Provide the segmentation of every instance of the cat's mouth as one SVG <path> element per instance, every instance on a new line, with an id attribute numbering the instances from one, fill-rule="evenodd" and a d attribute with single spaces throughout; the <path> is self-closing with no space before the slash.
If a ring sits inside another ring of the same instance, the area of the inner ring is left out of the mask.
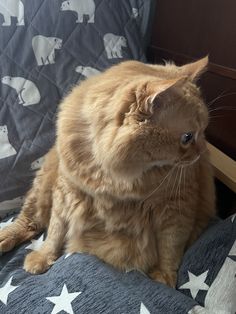
<path id="1" fill-rule="evenodd" d="M 200 153 L 199 155 L 192 160 L 180 160 L 176 161 L 172 160 L 161 160 L 153 162 L 150 165 L 149 163 L 149 168 L 156 167 L 170 166 L 174 166 L 174 168 L 179 167 L 185 167 L 190 166 L 197 162 L 199 159 L 201 155 Z"/>
<path id="2" fill-rule="evenodd" d="M 192 160 L 188 161 L 182 161 L 176 164 L 179 165 L 177 166 L 184 167 L 191 166 L 192 165 L 198 161 L 200 157 L 200 154 Z"/>
<path id="3" fill-rule="evenodd" d="M 174 160 L 158 160 L 153 162 L 148 166 L 154 167 L 152 166 L 161 167 L 166 166 L 170 166 L 174 165 Z"/>

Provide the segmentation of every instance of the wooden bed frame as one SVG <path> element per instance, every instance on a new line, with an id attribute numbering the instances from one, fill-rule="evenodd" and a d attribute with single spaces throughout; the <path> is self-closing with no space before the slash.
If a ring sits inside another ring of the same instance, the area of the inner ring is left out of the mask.
<path id="1" fill-rule="evenodd" d="M 236 193 L 236 162 L 210 143 L 208 143 L 208 148 L 210 152 L 211 160 L 211 162 L 214 168 L 216 177 L 233 191 Z"/>
<path id="2" fill-rule="evenodd" d="M 207 73 L 203 75 L 200 84 L 202 86 L 203 94 L 207 102 L 215 98 L 225 91 L 229 92 L 228 97 L 218 97 L 216 104 L 216 108 L 223 107 L 225 111 L 223 115 L 219 117 L 215 123 L 211 123 L 207 131 L 208 145 L 211 156 L 211 161 L 214 168 L 216 177 L 233 191 L 236 192 L 236 57 L 236 41 L 232 39 L 235 38 L 236 21 L 235 17 L 236 5 L 235 0 L 228 0 L 227 5 L 223 4 L 222 0 L 214 0 L 214 7 L 211 0 L 198 1 L 190 0 L 175 1 L 171 0 L 158 0 L 156 4 L 156 9 L 151 38 L 151 43 L 147 50 L 148 61 L 154 63 L 163 63 L 164 60 L 172 60 L 179 65 L 190 62 L 209 54 L 210 61 Z M 227 111 L 228 107 L 232 108 L 233 105 L 235 110 Z M 227 20 L 227 24 L 222 22 Z"/>

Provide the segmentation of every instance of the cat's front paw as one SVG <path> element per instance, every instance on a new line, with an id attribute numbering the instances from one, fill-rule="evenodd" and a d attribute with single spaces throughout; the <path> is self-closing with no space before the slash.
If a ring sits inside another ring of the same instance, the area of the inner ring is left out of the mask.
<path id="1" fill-rule="evenodd" d="M 16 243 L 16 239 L 13 234 L 9 233 L 7 228 L 0 230 L 0 252 L 7 252 L 13 249 Z"/>
<path id="2" fill-rule="evenodd" d="M 171 287 L 175 288 L 176 287 L 177 277 L 177 272 L 175 271 L 166 271 L 158 270 L 159 269 L 155 270 L 150 273 L 149 274 L 150 278 L 156 281 L 166 284 Z"/>
<path id="3" fill-rule="evenodd" d="M 24 269 L 28 272 L 34 274 L 38 274 L 46 272 L 50 267 L 50 266 L 54 264 L 55 260 L 53 257 L 48 256 L 43 253 L 42 253 L 39 251 L 33 251 L 26 256 L 24 263 Z"/>

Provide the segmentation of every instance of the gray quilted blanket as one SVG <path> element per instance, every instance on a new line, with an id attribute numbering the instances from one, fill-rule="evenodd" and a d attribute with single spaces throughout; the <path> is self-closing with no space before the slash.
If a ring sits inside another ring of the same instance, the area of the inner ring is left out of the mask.
<path id="1" fill-rule="evenodd" d="M 0 217 L 4 216 L 15 208 L 21 206 L 23 198 L 31 183 L 35 170 L 41 166 L 42 157 L 54 143 L 54 127 L 58 105 L 62 98 L 76 84 L 87 77 L 97 73 L 116 63 L 128 59 L 133 59 L 145 61 L 144 49 L 148 36 L 148 26 L 152 0 L 4 0 L 0 0 L 0 176 Z"/>

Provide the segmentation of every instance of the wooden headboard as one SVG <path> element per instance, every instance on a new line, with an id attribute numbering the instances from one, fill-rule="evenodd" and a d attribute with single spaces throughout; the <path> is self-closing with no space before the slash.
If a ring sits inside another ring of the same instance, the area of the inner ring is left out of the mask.
<path id="1" fill-rule="evenodd" d="M 192 61 L 205 56 L 209 55 L 210 62 L 207 73 L 204 74 L 200 82 L 204 96 L 211 109 L 222 108 L 212 112 L 209 126 L 207 132 L 208 141 L 211 143 L 210 148 L 213 146 L 212 153 L 218 152 L 222 155 L 217 157 L 219 165 L 223 155 L 227 160 L 226 167 L 231 160 L 231 167 L 225 171 L 232 176 L 225 183 L 236 191 L 236 20 L 235 16 L 236 8 L 236 0 L 230 0 L 225 1 L 219 0 L 182 0 L 178 1 L 168 0 L 158 0 L 156 4 L 156 14 L 155 14 L 150 45 L 147 53 L 149 61 L 153 63 L 163 63 L 163 60 L 172 60 L 179 65 Z M 221 170 L 217 170 L 221 180 L 224 175 L 225 169 Z"/>

